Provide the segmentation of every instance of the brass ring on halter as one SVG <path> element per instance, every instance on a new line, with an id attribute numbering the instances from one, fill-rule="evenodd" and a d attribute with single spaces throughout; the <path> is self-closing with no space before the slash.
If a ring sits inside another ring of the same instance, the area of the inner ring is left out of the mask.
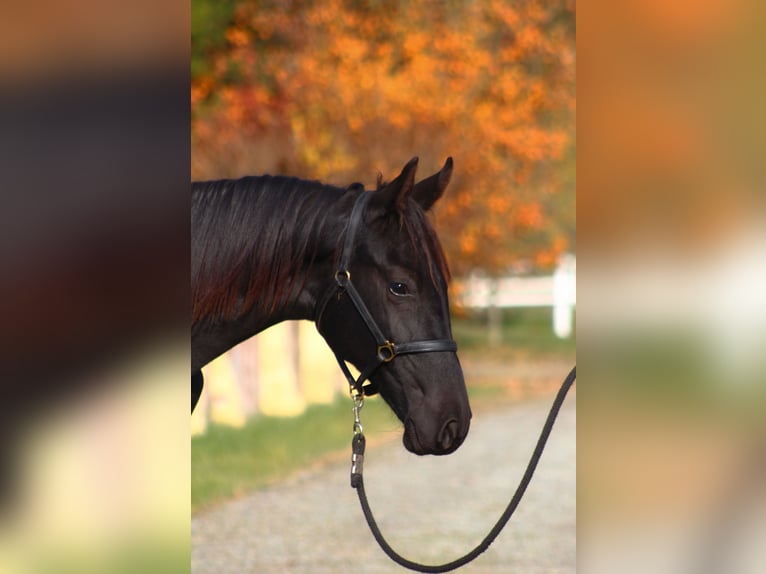
<path id="1" fill-rule="evenodd" d="M 377 347 L 377 355 L 379 359 L 383 362 L 390 362 L 396 357 L 396 353 L 393 342 L 387 340 L 382 344 Z"/>

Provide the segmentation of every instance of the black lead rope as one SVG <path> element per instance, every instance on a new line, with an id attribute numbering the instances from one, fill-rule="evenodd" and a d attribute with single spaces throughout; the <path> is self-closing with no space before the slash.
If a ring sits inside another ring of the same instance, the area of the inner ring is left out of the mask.
<path id="1" fill-rule="evenodd" d="M 352 457 L 351 486 L 356 489 L 365 518 L 375 539 L 384 552 L 394 561 L 404 567 L 417 572 L 430 573 L 440 573 L 452 571 L 470 562 L 486 551 L 505 526 L 519 504 L 532 478 L 563 402 L 576 377 L 576 367 L 573 368 L 563 382 L 553 403 L 525 472 L 512 498 L 500 518 L 481 543 L 465 555 L 453 561 L 440 565 L 427 565 L 408 560 L 396 552 L 385 540 L 374 518 L 365 493 L 362 468 L 365 446 L 365 439 L 358 420 L 358 408 L 355 403 L 355 413 L 354 438 L 352 444 Z"/>

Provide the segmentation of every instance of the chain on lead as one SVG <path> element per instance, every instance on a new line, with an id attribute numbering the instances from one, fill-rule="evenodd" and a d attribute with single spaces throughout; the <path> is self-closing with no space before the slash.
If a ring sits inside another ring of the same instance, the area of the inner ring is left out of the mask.
<path id="1" fill-rule="evenodd" d="M 364 393 L 354 387 L 351 387 L 351 397 L 353 401 L 353 408 L 354 418 L 352 448 L 351 471 L 351 486 L 357 488 L 361 486 L 363 468 L 365 444 L 366 440 L 363 433 L 363 428 L 360 418 L 360 412 L 364 405 Z"/>
<path id="2" fill-rule="evenodd" d="M 364 405 L 364 397 L 363 393 L 352 387 L 351 392 L 351 397 L 353 402 L 353 406 L 352 408 L 354 416 L 353 433 L 356 436 L 363 434 L 363 428 L 360 417 L 360 412 Z"/>

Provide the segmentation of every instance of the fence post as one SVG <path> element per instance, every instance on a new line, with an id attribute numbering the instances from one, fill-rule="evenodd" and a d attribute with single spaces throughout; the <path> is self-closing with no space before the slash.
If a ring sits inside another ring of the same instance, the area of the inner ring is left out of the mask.
<path id="1" fill-rule="evenodd" d="M 553 276 L 553 331 L 558 338 L 568 338 L 572 335 L 573 312 L 574 292 L 576 288 L 575 278 L 576 260 L 571 254 L 565 254 L 560 259 Z"/>

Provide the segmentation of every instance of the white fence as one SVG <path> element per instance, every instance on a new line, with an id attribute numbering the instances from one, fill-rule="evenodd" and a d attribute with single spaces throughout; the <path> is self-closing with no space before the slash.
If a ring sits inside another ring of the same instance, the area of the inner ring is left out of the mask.
<path id="1" fill-rule="evenodd" d="M 462 282 L 459 303 L 466 307 L 483 309 L 492 307 L 499 308 L 524 307 L 552 307 L 552 328 L 558 338 L 569 338 L 572 333 L 573 317 L 576 304 L 576 259 L 574 255 L 565 255 L 560 261 L 553 274 L 549 276 L 523 277 L 506 277 L 494 279 L 478 275 L 472 275 Z"/>

